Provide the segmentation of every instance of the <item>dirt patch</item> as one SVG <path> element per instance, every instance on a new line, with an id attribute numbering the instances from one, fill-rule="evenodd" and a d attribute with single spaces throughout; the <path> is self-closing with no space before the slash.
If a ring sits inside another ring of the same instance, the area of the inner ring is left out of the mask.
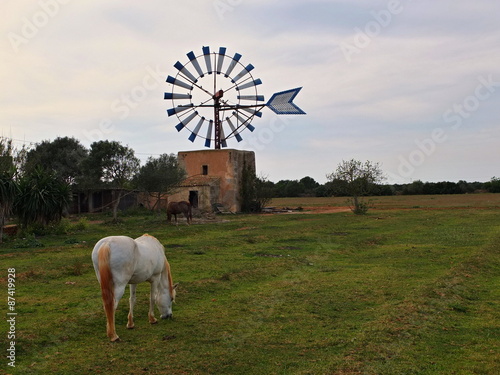
<path id="1" fill-rule="evenodd" d="M 302 213 L 311 214 L 325 214 L 330 213 L 345 212 L 349 212 L 351 211 L 350 207 L 344 206 L 343 207 L 339 206 L 333 207 L 327 206 L 321 207 L 315 206 L 311 206 L 313 207 L 302 207 L 304 208 L 304 212 Z"/>
<path id="2" fill-rule="evenodd" d="M 267 214 L 324 214 L 342 212 L 348 212 L 352 210 L 347 206 L 302 206 L 297 208 L 281 207 L 269 207 L 265 208 L 262 214 L 266 215 Z"/>

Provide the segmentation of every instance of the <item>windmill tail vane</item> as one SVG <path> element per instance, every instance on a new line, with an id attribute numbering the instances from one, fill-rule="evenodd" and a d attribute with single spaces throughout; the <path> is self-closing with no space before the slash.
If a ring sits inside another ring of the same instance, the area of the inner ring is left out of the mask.
<path id="1" fill-rule="evenodd" d="M 164 94 L 164 100 L 171 100 L 172 106 L 167 111 L 168 116 L 176 116 L 179 121 L 175 127 L 179 131 L 186 129 L 191 133 L 188 138 L 192 143 L 198 138 L 205 139 L 205 147 L 212 147 L 212 141 L 215 149 L 227 146 L 227 139 L 234 138 L 239 142 L 243 141 L 240 132 L 246 129 L 252 131 L 256 128 L 250 123 L 255 116 L 262 117 L 262 109 L 266 107 L 279 115 L 291 115 L 306 114 L 293 101 L 302 87 L 275 93 L 266 103 L 264 96 L 258 94 L 257 89 L 263 82 L 259 79 L 254 79 L 251 72 L 255 69 L 252 64 L 243 65 L 240 61 L 243 55 L 237 53 L 228 56 L 226 47 L 220 47 L 218 52 L 211 52 L 209 46 L 203 46 L 201 55 L 196 55 L 193 50 L 187 54 L 188 62 L 184 64 L 178 61 L 174 65 L 178 72 L 175 76 L 168 76 L 166 81 L 171 87 L 171 91 Z"/>

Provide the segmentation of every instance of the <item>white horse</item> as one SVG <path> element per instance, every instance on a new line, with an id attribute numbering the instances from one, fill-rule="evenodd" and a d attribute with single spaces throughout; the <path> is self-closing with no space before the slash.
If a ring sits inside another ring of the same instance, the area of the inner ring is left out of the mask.
<path id="1" fill-rule="evenodd" d="M 133 309 L 136 299 L 136 288 L 138 283 L 148 281 L 151 285 L 150 301 L 148 317 L 151 324 L 157 323 L 154 313 L 155 302 L 159 309 L 162 319 L 172 318 L 172 303 L 175 298 L 175 289 L 177 285 L 173 285 L 170 267 L 165 255 L 163 245 L 154 237 L 146 234 L 134 240 L 125 236 L 111 236 L 99 240 L 92 251 L 92 259 L 97 278 L 100 284 L 104 308 L 107 320 L 107 335 L 113 343 L 119 339 L 115 329 L 115 311 L 127 285 L 130 284 L 130 298 L 129 302 L 130 308 L 127 326 L 130 329 L 134 327 L 133 316 Z"/>

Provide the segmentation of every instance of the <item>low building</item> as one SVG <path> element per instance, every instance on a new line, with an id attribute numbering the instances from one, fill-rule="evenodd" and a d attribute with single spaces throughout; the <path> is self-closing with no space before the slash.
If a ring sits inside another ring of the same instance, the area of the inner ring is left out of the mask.
<path id="1" fill-rule="evenodd" d="M 107 189 L 101 189 L 80 191 L 74 192 L 72 202 L 68 210 L 69 214 L 74 214 L 100 212 L 112 210 L 113 204 L 114 201 L 120 192 L 122 194 L 118 208 L 120 210 L 124 210 L 138 206 L 138 192 L 124 189 L 114 188 L 109 188 Z"/>
<path id="2" fill-rule="evenodd" d="M 178 201 L 185 200 L 190 202 L 194 207 L 207 212 L 212 212 L 215 205 L 220 205 L 233 212 L 241 211 L 241 188 L 244 170 L 250 171 L 255 175 L 255 155 L 253 151 L 247 151 L 230 149 L 214 150 L 182 151 L 178 153 L 179 164 L 184 167 L 188 176 L 176 193 L 169 196 L 169 201 Z"/>

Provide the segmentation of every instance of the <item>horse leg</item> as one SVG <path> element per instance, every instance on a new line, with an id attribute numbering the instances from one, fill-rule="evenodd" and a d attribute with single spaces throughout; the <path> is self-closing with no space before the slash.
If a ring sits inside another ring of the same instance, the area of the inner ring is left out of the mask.
<path id="1" fill-rule="evenodd" d="M 136 293 L 137 285 L 135 284 L 130 284 L 130 294 L 129 305 L 130 309 L 129 310 L 127 328 L 130 329 L 134 328 L 133 315 L 133 310 L 136 300 Z"/>
<path id="2" fill-rule="evenodd" d="M 154 278 L 151 282 L 150 298 L 150 302 L 148 315 L 149 321 L 152 325 L 153 324 L 157 323 L 157 319 L 154 316 L 155 299 L 157 294 L 157 285 L 158 281 Z"/>
<path id="3" fill-rule="evenodd" d="M 123 295 L 125 290 L 126 284 L 122 286 L 122 285 L 115 286 L 114 291 L 115 300 L 114 301 L 114 306 L 110 312 L 107 305 L 105 308 L 107 317 L 107 334 L 112 342 L 116 342 L 120 340 L 118 335 L 116 334 L 115 321 L 115 312 L 118 306 L 118 304 Z"/>

